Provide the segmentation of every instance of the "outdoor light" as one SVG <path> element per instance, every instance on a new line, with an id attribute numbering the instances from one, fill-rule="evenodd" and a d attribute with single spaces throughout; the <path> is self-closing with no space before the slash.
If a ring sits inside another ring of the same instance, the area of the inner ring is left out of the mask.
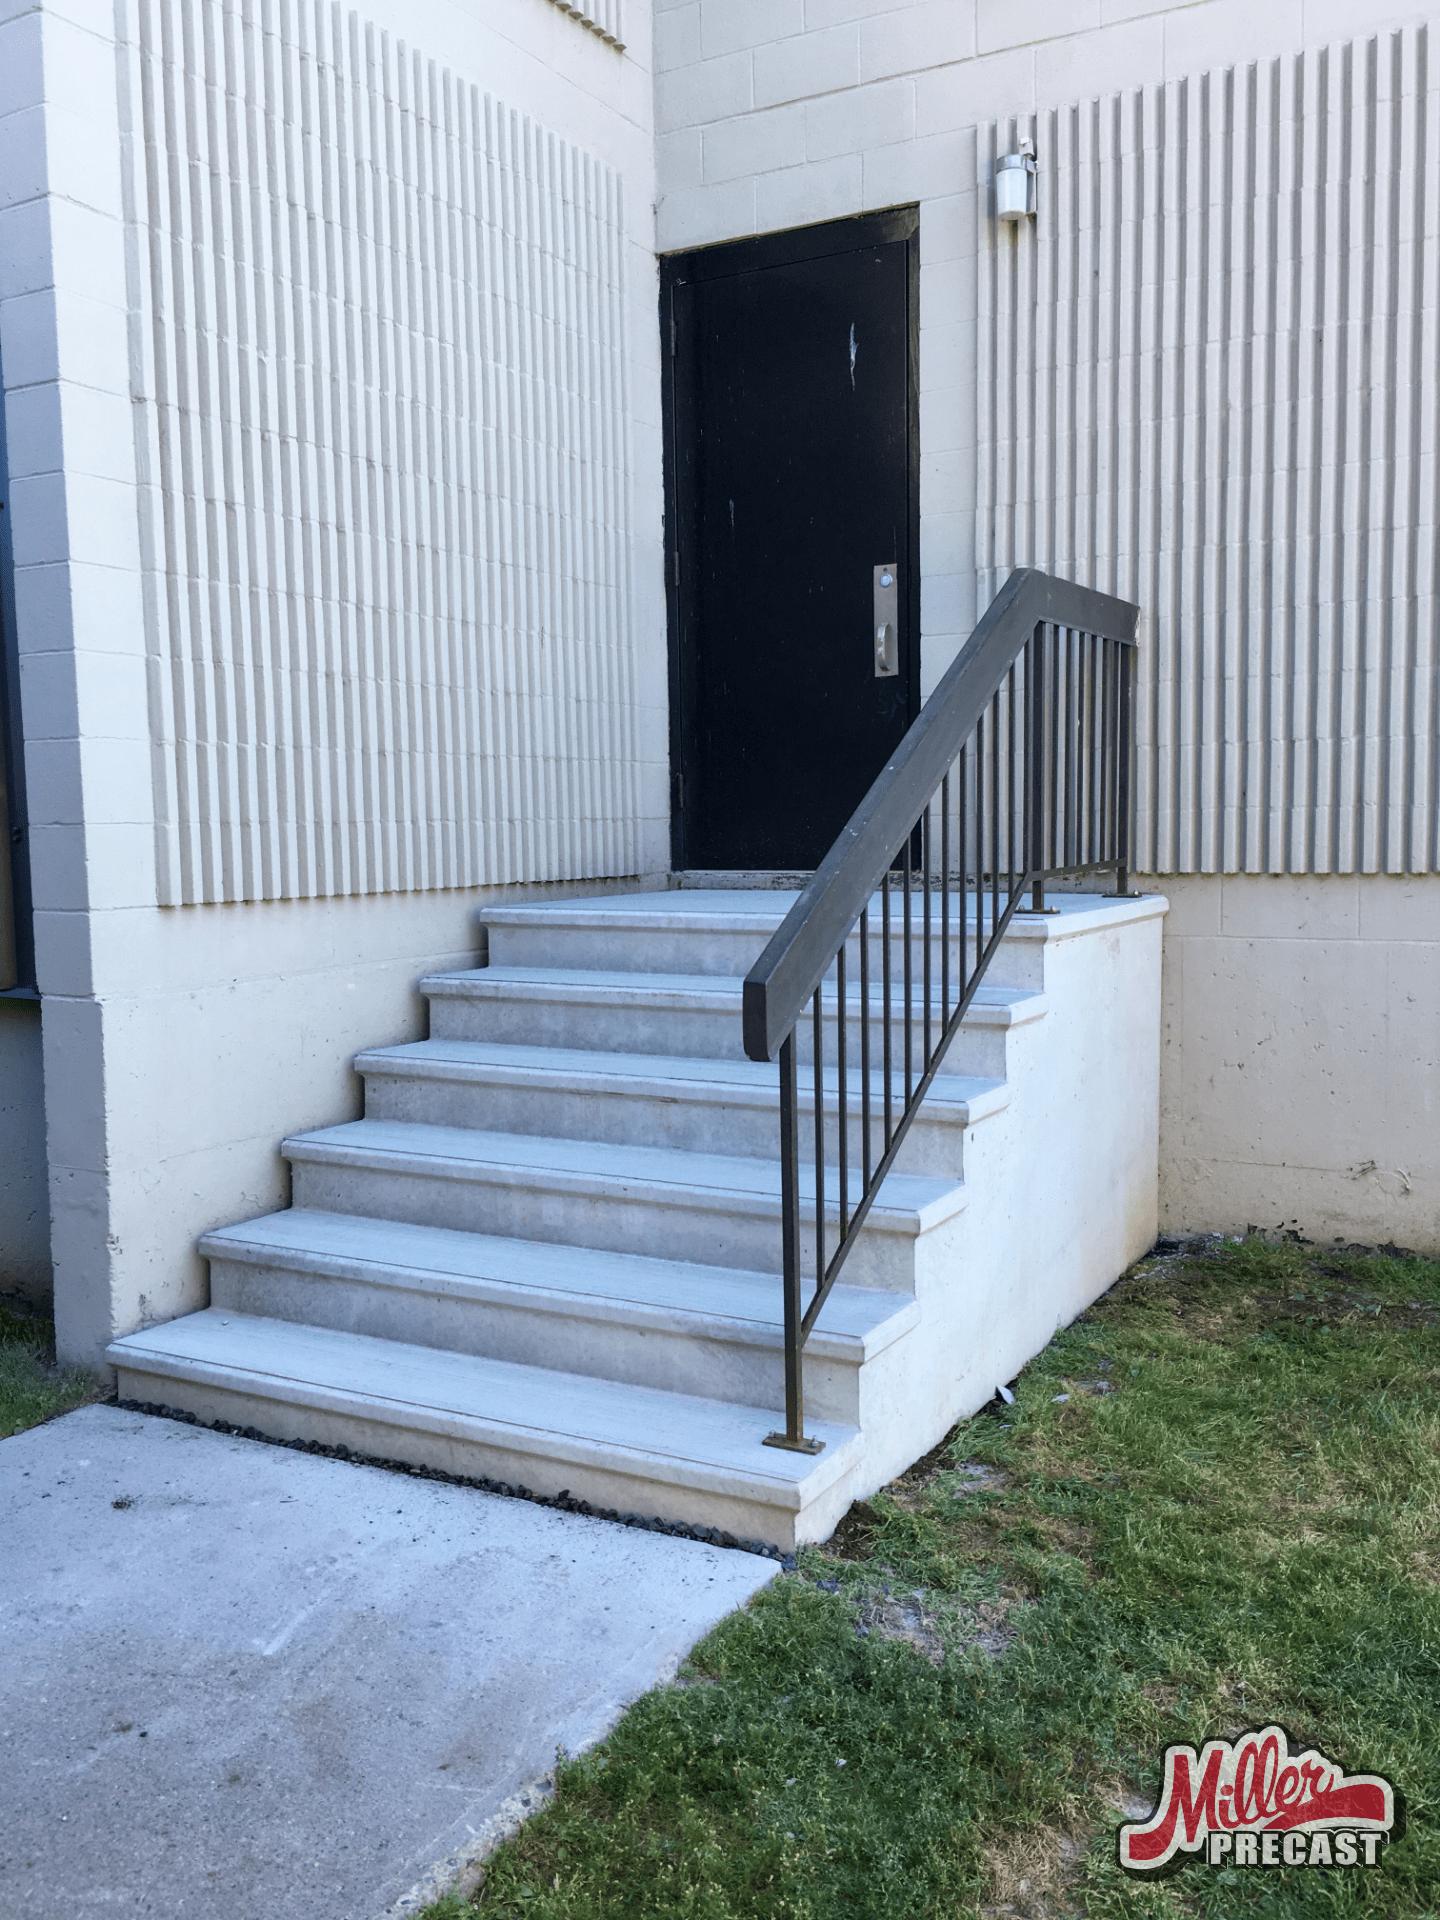
<path id="1" fill-rule="evenodd" d="M 1022 141 L 1018 152 L 1005 155 L 996 162 L 995 179 L 996 217 L 1002 221 L 1015 222 L 1034 216 L 1036 208 L 1035 163 L 1033 144 L 1028 138 Z"/>

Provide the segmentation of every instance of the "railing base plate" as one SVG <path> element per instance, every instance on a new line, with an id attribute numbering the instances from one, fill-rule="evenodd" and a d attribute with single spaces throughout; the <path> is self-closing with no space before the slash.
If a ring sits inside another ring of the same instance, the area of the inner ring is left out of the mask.
<path id="1" fill-rule="evenodd" d="M 825 1442 L 817 1438 L 805 1437 L 793 1439 L 783 1432 L 775 1432 L 766 1436 L 763 1442 L 765 1445 L 808 1454 L 817 1454 L 824 1449 Z"/>

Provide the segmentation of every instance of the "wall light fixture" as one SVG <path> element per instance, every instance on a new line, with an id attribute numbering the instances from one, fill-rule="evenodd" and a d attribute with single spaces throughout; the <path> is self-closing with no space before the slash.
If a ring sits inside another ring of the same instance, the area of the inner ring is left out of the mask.
<path id="1" fill-rule="evenodd" d="M 1036 165 L 1033 142 L 1027 138 L 1021 141 L 1019 151 L 1005 155 L 997 160 L 995 170 L 995 197 L 996 217 L 1002 221 L 1017 223 L 1036 214 Z"/>

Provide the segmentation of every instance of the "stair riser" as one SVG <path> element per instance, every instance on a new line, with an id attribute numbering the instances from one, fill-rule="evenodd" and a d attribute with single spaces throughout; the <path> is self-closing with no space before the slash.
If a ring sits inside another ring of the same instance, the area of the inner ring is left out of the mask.
<path id="1" fill-rule="evenodd" d="M 712 1012 L 696 1008 L 562 1000 L 507 993 L 502 985 L 478 985 L 463 994 L 433 994 L 430 1001 L 431 1037 L 630 1053 L 642 1055 L 738 1060 L 745 1058 L 739 1004 Z M 965 1022 L 944 1059 L 946 1072 L 1001 1080 L 1005 1075 L 1006 1028 Z M 847 1023 L 847 1053 L 852 1065 L 859 1067 L 862 1023 L 853 1017 Z M 797 1055 L 803 1064 L 814 1057 L 809 1017 L 797 1026 Z M 903 1030 L 899 1022 L 892 1025 L 892 1058 L 896 1072 L 903 1067 Z M 871 1021 L 872 1071 L 880 1069 L 882 1040 L 880 1021 Z M 826 1020 L 826 1060 L 833 1065 L 835 1056 L 835 1024 L 832 1013 Z M 918 1021 L 912 1029 L 912 1057 L 918 1069 L 924 1039 Z"/>
<path id="2" fill-rule="evenodd" d="M 298 1160 L 293 1163 L 293 1205 L 299 1207 L 561 1244 L 585 1246 L 767 1272 L 778 1270 L 781 1244 L 778 1211 L 753 1212 L 710 1206 L 688 1195 L 672 1204 L 626 1195 L 623 1189 L 575 1192 L 375 1167 Z M 862 1234 L 845 1266 L 845 1282 L 903 1293 L 913 1290 L 915 1237 L 905 1232 L 872 1228 Z M 807 1227 L 802 1240 L 804 1265 L 813 1271 L 813 1239 Z"/>
<path id="3" fill-rule="evenodd" d="M 488 925 L 489 963 L 502 966 L 744 977 L 767 945 L 770 934 L 736 930 L 704 930 L 678 926 L 660 929 Z M 1043 944 L 1037 940 L 1006 938 L 985 975 L 991 985 L 1036 989 L 1042 984 Z M 904 952 L 899 896 L 894 901 L 890 961 L 897 981 L 903 976 Z M 922 905 L 916 898 L 910 958 L 917 980 L 923 968 Z M 877 914 L 869 943 L 872 978 L 880 980 L 883 950 Z M 859 980 L 860 942 L 857 933 L 847 943 L 847 968 L 851 981 Z M 931 960 L 937 991 L 943 964 L 943 943 L 937 934 L 931 938 Z M 961 939 L 953 935 L 949 943 L 952 984 L 959 979 Z M 973 924 L 965 939 L 965 964 L 974 965 L 975 942 Z M 936 922 L 939 916 L 938 896 L 931 909 Z"/>
<path id="4" fill-rule="evenodd" d="M 778 1090 L 769 1105 L 710 1104 L 702 1091 L 672 1097 L 649 1093 L 610 1093 L 551 1086 L 519 1086 L 386 1071 L 364 1073 L 367 1118 L 563 1138 L 649 1146 L 771 1159 L 779 1152 Z M 899 1171 L 962 1178 L 964 1125 L 955 1117 L 939 1117 L 922 1105 L 902 1151 Z M 858 1102 L 852 1106 L 848 1137 L 852 1161 L 859 1161 L 861 1118 Z M 877 1160 L 883 1151 L 883 1118 L 872 1118 L 872 1153 Z M 828 1159 L 838 1163 L 838 1133 L 832 1117 L 827 1129 Z M 814 1102 L 802 1102 L 801 1124 L 808 1147 Z"/>
<path id="5" fill-rule="evenodd" d="M 838 1480 L 801 1514 L 760 1500 L 674 1484 L 640 1471 L 632 1473 L 510 1445 L 489 1437 L 391 1423 L 368 1412 L 312 1406 L 287 1398 L 280 1382 L 273 1393 L 254 1386 L 227 1388 L 174 1376 L 163 1370 L 121 1365 L 116 1373 L 119 1396 L 194 1413 L 198 1422 L 253 1427 L 268 1438 L 342 1445 L 371 1458 L 427 1467 L 458 1476 L 501 1482 L 550 1499 L 563 1491 L 600 1509 L 724 1530 L 740 1540 L 756 1540 L 785 1549 L 827 1538 L 851 1503 L 850 1475 Z"/>
<path id="6" fill-rule="evenodd" d="M 211 1304 L 237 1312 L 612 1380 L 778 1411 L 784 1404 L 783 1357 L 777 1340 L 768 1346 L 537 1307 L 520 1297 L 506 1304 L 290 1269 L 211 1257 Z M 813 1417 L 858 1425 L 861 1367 L 806 1353 L 805 1402 Z M 781 1282 L 775 1277 L 777 1307 Z"/>

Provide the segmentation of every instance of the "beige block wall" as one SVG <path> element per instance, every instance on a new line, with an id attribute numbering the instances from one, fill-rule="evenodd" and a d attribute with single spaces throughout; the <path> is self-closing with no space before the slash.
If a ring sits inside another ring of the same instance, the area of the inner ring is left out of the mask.
<path id="1" fill-rule="evenodd" d="M 1440 1247 L 1440 876 L 1224 876 L 1137 878 L 1137 885 L 1164 892 L 1170 903 L 1164 938 L 1160 1217 L 1165 1232 L 1290 1230 L 1318 1242 L 1393 1243 L 1433 1253 Z"/>

